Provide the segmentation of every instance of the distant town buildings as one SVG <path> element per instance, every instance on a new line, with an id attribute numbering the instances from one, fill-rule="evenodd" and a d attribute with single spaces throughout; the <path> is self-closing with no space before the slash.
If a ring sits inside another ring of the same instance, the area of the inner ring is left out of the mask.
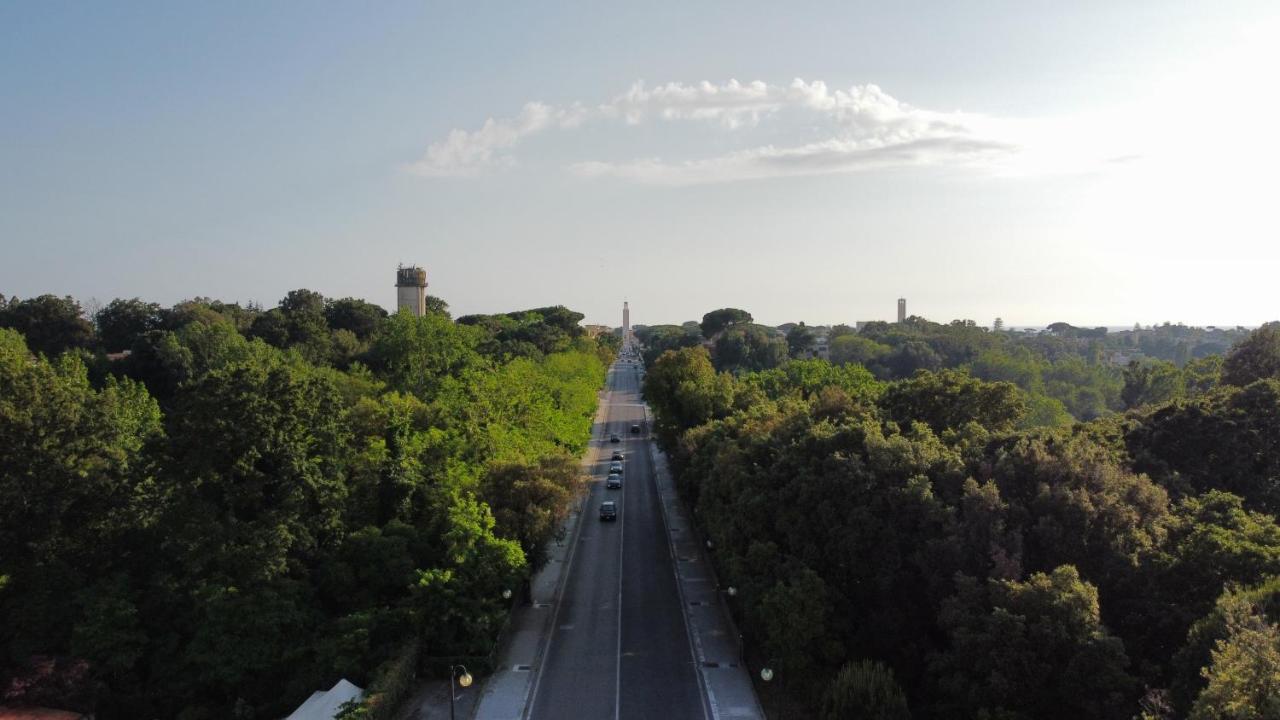
<path id="1" fill-rule="evenodd" d="M 830 328 L 823 326 L 813 327 L 814 337 L 814 343 L 808 353 L 810 357 L 818 358 L 824 360 L 830 360 L 829 344 L 830 334 Z"/>
<path id="2" fill-rule="evenodd" d="M 408 309 L 417 317 L 423 317 L 426 313 L 426 292 L 427 282 L 425 269 L 415 266 L 407 266 L 400 265 L 397 270 L 397 310 Z"/>

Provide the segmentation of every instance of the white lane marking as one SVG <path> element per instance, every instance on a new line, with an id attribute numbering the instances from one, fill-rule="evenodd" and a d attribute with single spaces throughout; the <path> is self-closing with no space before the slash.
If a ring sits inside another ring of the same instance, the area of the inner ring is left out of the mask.
<path id="1" fill-rule="evenodd" d="M 626 520 L 625 499 L 625 489 L 619 505 L 619 547 L 617 568 L 618 572 L 617 597 L 616 665 L 615 674 L 615 720 L 619 720 L 620 716 L 621 659 L 622 655 L 622 615 L 624 564 L 623 550 L 625 543 L 625 524 Z"/>
<path id="2" fill-rule="evenodd" d="M 619 524 L 619 551 L 618 555 L 617 618 L 615 688 L 615 720 L 620 720 L 621 682 L 622 632 L 622 617 L 624 566 L 625 529 L 626 515 L 625 504 L 626 488 L 624 487 L 619 510 L 620 519 Z M 611 409 L 615 406 L 611 404 Z"/>

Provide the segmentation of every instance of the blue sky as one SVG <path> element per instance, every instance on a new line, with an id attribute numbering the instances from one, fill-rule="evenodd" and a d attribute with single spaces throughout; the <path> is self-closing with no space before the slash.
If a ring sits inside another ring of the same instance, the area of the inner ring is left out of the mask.
<path id="1" fill-rule="evenodd" d="M 898 295 L 925 317 L 1019 324 L 1256 323 L 1275 318 L 1280 225 L 1274 212 L 1280 13 L 1272 3 L 645 3 L 618 10 L 598 3 L 450 4 L 444 3 L 8 3 L 0 5 L 0 291 L 8 295 L 71 294 L 85 302 L 137 295 L 167 304 L 197 295 L 271 304 L 297 286 L 391 304 L 397 262 L 424 264 L 432 287 L 461 314 L 562 303 L 616 325 L 622 300 L 630 299 L 635 323 L 678 322 L 725 305 L 746 307 L 761 321 L 827 323 L 892 317 Z"/>

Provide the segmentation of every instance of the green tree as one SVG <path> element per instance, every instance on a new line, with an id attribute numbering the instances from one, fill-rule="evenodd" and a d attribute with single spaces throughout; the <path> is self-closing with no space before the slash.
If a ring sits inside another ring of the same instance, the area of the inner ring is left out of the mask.
<path id="1" fill-rule="evenodd" d="M 882 362 L 891 350 L 890 347 L 861 336 L 852 334 L 837 336 L 829 342 L 829 353 L 830 361 L 834 364 L 841 365 L 853 363 L 861 365 L 879 376 L 884 376 L 887 372 Z"/>
<path id="2" fill-rule="evenodd" d="M 1280 378 L 1280 322 L 1272 322 L 1263 325 L 1233 347 L 1224 360 L 1222 371 L 1222 381 L 1227 384 L 1243 387 L 1259 379 Z"/>
<path id="3" fill-rule="evenodd" d="M 881 663 L 866 660 L 845 664 L 829 686 L 824 699 L 821 717 L 825 720 L 910 720 L 911 716 L 905 696 L 896 681 L 892 670 Z"/>
<path id="4" fill-rule="evenodd" d="M 733 308 L 723 308 L 706 313 L 703 317 L 700 327 L 703 337 L 707 339 L 713 339 L 722 331 L 734 325 L 750 324 L 753 320 L 752 314 L 744 310 Z"/>
<path id="5" fill-rule="evenodd" d="M 467 370 L 481 366 L 483 361 L 476 349 L 480 341 L 480 332 L 468 326 L 456 324 L 442 315 L 432 314 L 416 317 L 406 311 L 390 317 L 370 350 L 370 364 L 377 371 L 382 373 L 395 388 L 412 393 L 425 400 L 430 400 L 448 384 L 462 377 Z"/>
<path id="6" fill-rule="evenodd" d="M 816 337 L 811 329 L 807 327 L 801 322 L 787 332 L 786 340 L 790 356 L 794 358 L 802 355 L 810 351 L 814 346 L 816 342 Z"/>
<path id="7" fill-rule="evenodd" d="M 692 328 L 669 325 L 650 326 L 636 330 L 636 337 L 642 344 L 644 348 L 643 353 L 645 364 L 651 366 L 657 358 L 668 350 L 678 350 L 682 348 L 700 346 L 702 342 L 701 332 L 695 322 Z"/>
<path id="8" fill-rule="evenodd" d="M 1103 591 L 1105 597 L 1116 599 L 1125 580 L 1133 576 L 1143 558 L 1160 546 L 1166 532 L 1169 513 L 1167 493 L 1147 477 L 1130 472 L 1090 434 L 1034 431 L 994 443 L 981 462 L 999 488 L 1001 499 L 1012 506 L 1007 518 L 1011 529 L 1017 531 L 1021 542 L 1007 550 L 1018 555 L 1028 570 L 1047 570 L 1060 565 L 1072 565 Z"/>
<path id="9" fill-rule="evenodd" d="M 484 331 L 488 337 L 478 345 L 481 352 L 491 357 L 502 359 L 517 357 L 534 357 L 568 350 L 576 340 L 584 336 L 585 332 L 579 325 L 584 316 L 561 306 L 554 306 L 496 315 L 471 315 L 458 318 L 457 324 L 476 327 Z"/>
<path id="10" fill-rule="evenodd" d="M 916 372 L 921 370 L 936 371 L 943 367 L 943 361 L 940 355 L 927 343 L 915 340 L 908 340 L 897 347 L 884 358 L 883 363 L 893 378 L 909 378 Z"/>
<path id="11" fill-rule="evenodd" d="M 25 337 L 26 344 L 32 351 L 52 356 L 69 349 L 86 348 L 91 346 L 94 336 L 93 326 L 85 317 L 80 305 L 75 299 L 69 296 L 61 298 L 48 294 L 25 300 L 12 299 L 0 309 L 0 328 L 8 327 L 18 331 Z"/>
<path id="12" fill-rule="evenodd" d="M 274 351 L 259 340 L 248 341 L 229 322 L 219 317 L 209 323 L 194 321 L 173 331 L 151 331 L 134 343 L 132 355 L 120 366 L 126 374 L 145 383 L 152 394 L 164 404 L 174 398 L 182 384 L 199 378 L 214 370 L 255 357 L 263 359 L 276 355 Z"/>
<path id="13" fill-rule="evenodd" d="M 340 399 L 332 382 L 309 369 L 286 364 L 251 362 L 214 371 L 194 382 L 183 394 L 169 424 L 170 445 L 166 476 L 172 504 L 169 519 L 175 542 L 183 547 L 188 571 L 204 577 L 221 576 L 241 585 L 285 575 L 292 554 L 311 551 L 339 529 L 340 505 L 346 491 L 340 459 L 347 432 Z"/>
<path id="14" fill-rule="evenodd" d="M 1150 552 L 1142 572 L 1132 578 L 1137 587 L 1124 594 L 1135 599 L 1125 605 L 1136 610 L 1132 628 L 1125 631 L 1139 656 L 1165 662 L 1186 643 L 1189 648 L 1198 644 L 1187 638 L 1192 625 L 1213 611 L 1214 603 L 1226 586 L 1251 586 L 1280 574 L 1280 528 L 1272 516 L 1246 510 L 1240 498 L 1225 492 L 1213 491 L 1181 501 L 1164 523 L 1167 541 Z M 1199 642 L 1202 651 L 1192 668 L 1188 666 L 1186 647 L 1173 664 L 1175 705 L 1183 712 L 1200 684 L 1196 673 L 1208 659 L 1208 646 Z"/>
<path id="15" fill-rule="evenodd" d="M 248 333 L 276 347 L 283 349 L 293 348 L 314 364 L 328 364 L 332 358 L 333 352 L 331 332 L 326 321 L 326 301 L 320 293 L 305 289 L 297 289 L 289 292 L 276 309 L 260 314 L 253 321 Z"/>
<path id="16" fill-rule="evenodd" d="M 1280 628 L 1266 618 L 1258 607 L 1239 596 L 1229 596 L 1220 607 L 1226 627 L 1227 637 L 1218 640 L 1212 652 L 1212 663 L 1202 671 L 1207 683 L 1191 710 L 1188 720 L 1269 720 L 1280 716 Z"/>
<path id="17" fill-rule="evenodd" d="M 287 348 L 290 340 L 288 319 L 280 309 L 272 309 L 255 317 L 248 331 L 250 337 L 257 338 L 277 348 Z"/>
<path id="18" fill-rule="evenodd" d="M 1014 385 L 1002 382 L 988 383 L 975 379 L 963 372 L 944 370 L 936 373 L 919 372 L 914 377 L 887 385 L 879 404 L 887 417 L 906 427 L 917 421 L 927 423 L 936 433 L 951 428 L 959 428 L 971 422 L 993 431 L 1008 430 L 1026 414 L 1025 400 Z"/>
<path id="19" fill-rule="evenodd" d="M 447 512 L 448 530 L 440 537 L 443 544 L 440 564 L 418 572 L 413 602 L 420 625 L 424 645 L 443 655 L 486 655 L 510 608 L 502 592 L 518 587 L 526 571 L 525 560 L 516 541 L 501 539 L 494 535 L 494 520 L 483 503 L 464 495 L 453 495 L 442 508 Z"/>
<path id="20" fill-rule="evenodd" d="M 428 312 L 438 314 L 448 318 L 452 318 L 449 309 L 449 304 L 441 298 L 427 294 L 426 299 L 426 308 Z"/>
<path id="21" fill-rule="evenodd" d="M 176 330 L 193 322 L 208 323 L 227 322 L 239 332 L 247 333 L 255 320 L 261 313 L 261 308 L 253 305 L 243 307 L 236 303 L 226 303 L 208 298 L 198 297 L 175 304 L 172 308 L 160 310 L 160 320 L 159 329 Z"/>
<path id="22" fill-rule="evenodd" d="M 982 353 L 969 364 L 969 371 L 973 376 L 983 380 L 1011 382 L 1032 393 L 1044 393 L 1043 373 L 1045 362 L 1026 347 L 1014 347 L 1007 350 L 989 350 Z"/>
<path id="23" fill-rule="evenodd" d="M 984 717 L 1035 720 L 1091 718 L 1128 720 L 1136 697 L 1136 683 L 1125 671 L 1128 662 L 1122 641 L 1108 633 L 1100 620 L 1097 588 L 1082 580 L 1074 567 L 1062 565 L 1049 574 L 1035 573 L 1026 581 L 991 581 L 985 589 L 972 579 L 961 579 L 958 595 L 944 605 L 940 620 L 951 641 L 951 648 L 936 659 L 934 669 L 941 717 Z"/>
<path id="24" fill-rule="evenodd" d="M 1074 419 L 1060 400 L 1042 395 L 1030 393 L 1024 393 L 1024 399 L 1027 410 L 1018 425 L 1019 429 L 1025 429 L 1041 427 L 1064 427 L 1069 426 L 1073 423 Z"/>
<path id="25" fill-rule="evenodd" d="M 1171 362 L 1155 360 L 1142 362 L 1136 361 L 1131 362 L 1124 372 L 1124 387 L 1121 395 L 1126 407 L 1131 408 L 1152 404 L 1159 404 L 1183 397 L 1186 393 L 1185 380 L 1179 368 Z"/>
<path id="26" fill-rule="evenodd" d="M 161 318 L 161 309 L 158 304 L 145 302 L 138 298 L 127 300 L 117 298 L 94 314 L 94 320 L 96 324 L 99 344 L 108 351 L 118 351 L 130 349 L 148 332 L 160 328 Z"/>
<path id="27" fill-rule="evenodd" d="M 1221 355 L 1211 355 L 1191 360 L 1182 368 L 1188 395 L 1194 397 L 1209 393 L 1220 385 L 1224 359 Z"/>
<path id="28" fill-rule="evenodd" d="M 1177 493 L 1201 493 L 1213 489 L 1221 489 L 1243 497 L 1250 507 L 1273 513 L 1280 512 L 1280 488 L 1273 479 L 1280 476 L 1280 380 L 1262 380 L 1243 388 L 1227 387 L 1185 402 L 1154 408 L 1141 422 L 1129 427 L 1125 434 L 1125 443 L 1136 470 L 1145 472 Z"/>
<path id="29" fill-rule="evenodd" d="M 500 536 L 516 540 L 535 569 L 543 564 L 548 543 L 553 539 L 568 514 L 571 502 L 583 488 L 583 477 L 575 458 L 566 454 L 544 457 L 536 463 L 512 462 L 496 464 L 489 468 L 481 487 L 481 496 L 492 510 L 496 521 L 495 532 Z"/>
<path id="30" fill-rule="evenodd" d="M 323 315 L 325 321 L 331 330 L 348 330 L 360 340 L 367 341 L 376 333 L 389 314 L 381 307 L 360 299 L 349 297 L 328 301 L 324 304 Z"/>
<path id="31" fill-rule="evenodd" d="M 71 354 L 52 361 L 31 355 L 18 332 L 0 328 L 0 492 L 0 643 L 9 658 L 24 659 L 33 654 L 56 655 L 78 651 L 110 673 L 126 674 L 138 658 L 141 632 L 136 603 L 140 597 L 130 578 L 138 558 L 148 556 L 146 534 L 154 522 L 156 499 L 151 492 L 151 469 L 142 449 L 161 436 L 160 409 L 138 383 L 108 377 L 101 389 L 91 388 L 84 364 Z"/>
<path id="32" fill-rule="evenodd" d="M 1179 716 L 1187 716 L 1192 705 L 1208 684 L 1205 672 L 1214 664 L 1214 651 L 1223 642 L 1231 642 L 1233 621 L 1238 627 L 1241 620 L 1252 623 L 1248 615 L 1261 614 L 1260 619 L 1272 624 L 1280 619 L 1280 577 L 1272 577 L 1259 585 L 1245 588 L 1230 588 L 1218 598 L 1213 609 L 1204 617 L 1198 620 L 1186 634 L 1186 643 L 1172 659 L 1173 674 L 1171 685 L 1173 705 Z M 1219 673 L 1219 687 L 1215 693 L 1220 701 L 1224 701 L 1225 682 L 1229 680 L 1228 673 Z M 1259 657 L 1267 656 L 1264 651 Z"/>
<path id="33" fill-rule="evenodd" d="M 734 325 L 723 331 L 718 337 L 715 343 L 712 356 L 714 365 L 718 370 L 730 372 L 763 370 L 777 367 L 787 360 L 788 355 L 787 344 L 772 328 L 756 325 Z"/>
<path id="34" fill-rule="evenodd" d="M 644 397 L 655 410 L 655 426 L 664 443 L 672 443 L 685 430 L 724 415 L 729 411 L 733 398 L 733 383 L 728 377 L 717 374 L 705 349 L 697 347 L 665 352 L 646 373 L 644 381 Z"/>
<path id="35" fill-rule="evenodd" d="M 831 636 L 831 604 L 826 583 L 813 569 L 802 567 L 763 589 L 756 602 L 751 605 L 749 617 L 753 625 L 761 630 L 763 645 L 769 655 L 776 657 L 780 672 L 789 677 L 806 678 L 815 672 L 817 665 L 815 660 L 838 656 L 838 648 Z"/>
<path id="36" fill-rule="evenodd" d="M 325 314 L 326 300 L 320 293 L 305 289 L 298 289 L 289 292 L 280 302 L 279 309 L 284 316 L 288 339 L 287 346 L 296 349 L 313 364 L 324 365 L 331 361 L 332 353 L 332 342 L 330 329 L 327 324 Z"/>
<path id="37" fill-rule="evenodd" d="M 777 368 L 746 374 L 739 378 L 739 389 L 758 388 L 769 398 L 777 400 L 794 393 L 805 399 L 813 398 L 826 388 L 836 387 L 845 392 L 848 396 L 862 400 L 871 400 L 878 396 L 882 387 L 865 368 L 858 366 L 836 366 L 819 359 L 790 361 Z"/>

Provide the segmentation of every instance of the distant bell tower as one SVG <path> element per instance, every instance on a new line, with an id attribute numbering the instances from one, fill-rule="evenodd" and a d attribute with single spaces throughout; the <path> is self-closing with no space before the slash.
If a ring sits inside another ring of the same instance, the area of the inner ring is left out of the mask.
<path id="1" fill-rule="evenodd" d="M 627 301 L 624 301 L 623 312 L 623 334 L 625 338 L 630 333 L 629 311 L 629 306 Z"/>
<path id="2" fill-rule="evenodd" d="M 901 323 L 905 321 L 907 316 L 906 313 L 906 298 L 899 298 L 897 302 L 897 322 Z"/>
<path id="3" fill-rule="evenodd" d="M 396 283 L 397 291 L 397 310 L 408 309 L 418 318 L 426 314 L 426 292 L 427 282 L 425 269 L 415 266 L 402 266 L 398 266 Z"/>

